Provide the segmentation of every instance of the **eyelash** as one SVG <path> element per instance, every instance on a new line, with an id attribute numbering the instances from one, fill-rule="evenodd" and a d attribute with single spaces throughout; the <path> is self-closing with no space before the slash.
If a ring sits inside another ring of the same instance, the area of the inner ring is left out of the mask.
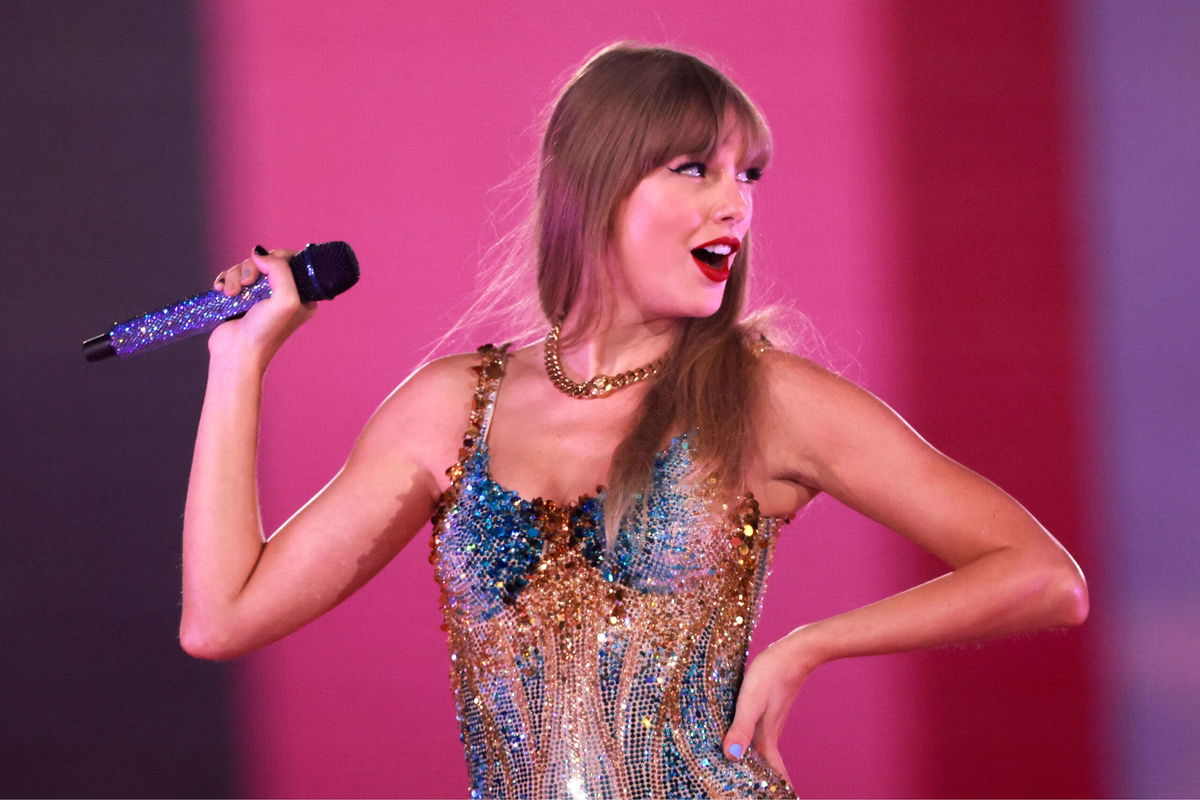
<path id="1" fill-rule="evenodd" d="M 676 167 L 669 168 L 672 172 L 693 177 L 704 177 L 708 167 L 702 162 L 693 161 L 684 163 Z M 743 182 L 752 184 L 760 180 L 762 176 L 762 169 L 755 167 L 744 170 L 737 174 L 746 176 L 738 179 Z M 699 174 L 690 174 L 693 170 L 698 171 Z"/>

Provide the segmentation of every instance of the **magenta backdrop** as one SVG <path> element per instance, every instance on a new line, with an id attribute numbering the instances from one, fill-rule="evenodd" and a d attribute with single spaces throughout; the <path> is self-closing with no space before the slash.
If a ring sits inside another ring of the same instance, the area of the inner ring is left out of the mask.
<path id="1" fill-rule="evenodd" d="M 894 73 L 886 18 L 874 3 L 764 3 L 739 7 L 689 2 L 468 3 L 312 2 L 214 0 L 201 7 L 213 263 L 233 263 L 258 243 L 295 248 L 310 240 L 345 239 L 354 245 L 364 268 L 361 286 L 326 307 L 281 353 L 269 374 L 263 426 L 262 499 L 267 527 L 278 525 L 337 470 L 365 419 L 461 310 L 480 254 L 494 239 L 495 186 L 503 182 L 535 148 L 530 128 L 565 71 L 604 43 L 623 38 L 675 45 L 714 56 L 762 106 L 776 134 L 776 158 L 759 195 L 755 229 L 759 264 L 777 291 L 809 315 L 828 344 L 831 362 L 906 413 L 916 393 L 905 382 L 912 341 L 895 333 L 908 320 L 903 265 L 915 257 L 902 240 Z M 316 624 L 242 662 L 239 677 L 240 793 L 249 796 L 462 796 L 467 786 L 425 533 L 368 587 Z M 820 669 L 801 692 L 787 726 L 782 750 L 802 796 L 913 796 L 930 792 L 913 730 L 923 724 L 919 656 L 904 655 L 836 663 Z M 897 537 L 823 499 L 785 530 L 754 651 L 801 623 L 863 604 L 937 574 Z"/>

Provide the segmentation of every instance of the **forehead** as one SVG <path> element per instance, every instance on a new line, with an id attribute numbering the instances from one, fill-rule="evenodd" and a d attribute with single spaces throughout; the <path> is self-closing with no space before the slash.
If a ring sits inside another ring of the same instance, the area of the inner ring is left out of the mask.
<path id="1" fill-rule="evenodd" d="M 769 129 L 757 110 L 750 106 L 739 108 L 732 107 L 725 109 L 720 132 L 720 146 L 732 146 L 737 148 L 740 160 L 760 166 L 765 166 L 770 157 L 772 144 Z"/>
<path id="2" fill-rule="evenodd" d="M 722 126 L 713 154 L 714 156 L 721 151 L 732 151 L 735 160 L 739 162 L 758 162 L 764 159 L 764 148 L 758 143 L 753 141 L 753 137 L 733 115 L 729 114 Z"/>
<path id="3" fill-rule="evenodd" d="M 662 138 L 646 154 L 655 164 L 647 164 L 648 167 L 656 166 L 673 157 L 684 154 L 710 159 L 716 156 L 719 150 L 733 148 L 737 162 L 763 166 L 770 157 L 770 136 L 763 121 L 752 108 L 740 108 L 731 103 L 718 113 L 702 104 L 695 104 L 684 110 L 660 132 Z"/>

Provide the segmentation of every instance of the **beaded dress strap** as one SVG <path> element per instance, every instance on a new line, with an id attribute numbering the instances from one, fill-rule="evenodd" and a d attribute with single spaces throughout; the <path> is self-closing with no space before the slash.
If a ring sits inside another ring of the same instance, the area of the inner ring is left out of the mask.
<path id="1" fill-rule="evenodd" d="M 488 344 L 482 346 L 477 350 L 482 356 L 482 363 L 472 368 L 479 376 L 470 414 L 468 427 L 465 434 L 459 459 L 464 459 L 486 440 L 492 417 L 499 386 L 504 374 L 510 342 L 500 347 Z"/>
<path id="2" fill-rule="evenodd" d="M 748 343 L 751 351 L 755 356 L 759 356 L 774 349 L 774 345 L 765 334 L 759 333 L 755 338 Z"/>

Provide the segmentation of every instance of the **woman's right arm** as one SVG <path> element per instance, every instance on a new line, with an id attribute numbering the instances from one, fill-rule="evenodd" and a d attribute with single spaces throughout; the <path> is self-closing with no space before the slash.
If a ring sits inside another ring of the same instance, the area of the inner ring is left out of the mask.
<path id="1" fill-rule="evenodd" d="M 227 283 L 252 283 L 260 269 L 271 279 L 272 297 L 254 307 L 243 319 L 222 324 L 211 337 L 209 378 L 198 431 L 184 517 L 183 552 L 183 605 L 180 633 L 181 646 L 193 656 L 212 659 L 233 658 L 282 638 L 344 600 L 386 564 L 426 524 L 440 490 L 433 473 L 453 457 L 457 437 L 447 432 L 456 411 L 465 420 L 472 373 L 460 356 L 422 368 L 387 399 L 364 429 L 343 469 L 264 544 L 257 495 L 257 444 L 263 373 L 274 351 L 313 311 L 299 302 L 286 263 L 289 252 L 275 251 L 223 274 Z"/>

